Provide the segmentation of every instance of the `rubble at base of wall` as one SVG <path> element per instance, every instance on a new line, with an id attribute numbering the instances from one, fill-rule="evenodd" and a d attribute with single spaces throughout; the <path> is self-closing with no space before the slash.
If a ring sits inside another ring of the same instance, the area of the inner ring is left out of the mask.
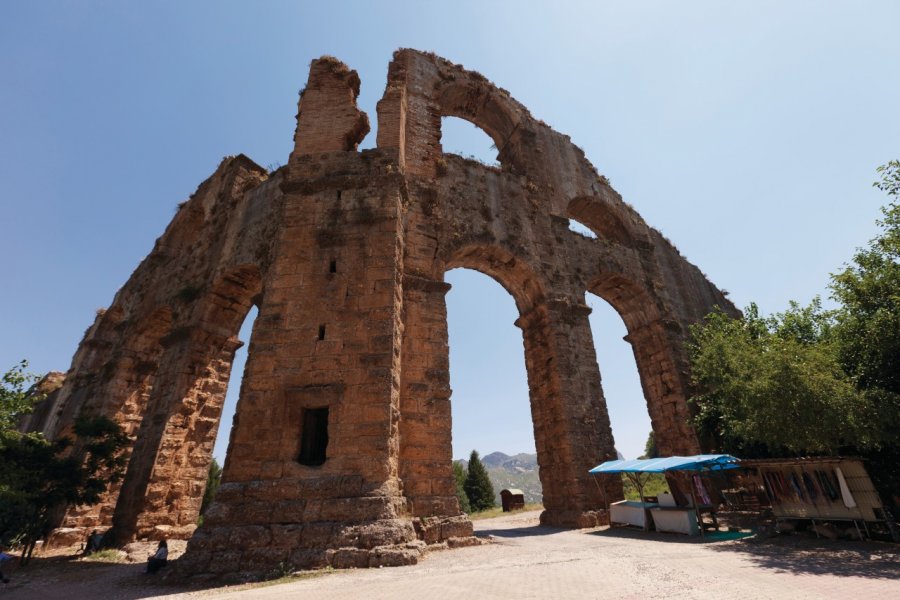
<path id="1" fill-rule="evenodd" d="M 190 542 L 190 551 L 175 563 L 166 575 L 166 580 L 199 583 L 214 581 L 249 581 L 270 578 L 301 570 L 393 567 L 417 564 L 420 557 L 428 551 L 477 545 L 484 542 L 473 535 L 472 522 L 464 515 L 446 517 L 432 517 L 424 519 L 389 519 L 351 525 L 335 522 L 321 522 L 284 525 L 217 527 L 208 531 L 198 530 Z"/>

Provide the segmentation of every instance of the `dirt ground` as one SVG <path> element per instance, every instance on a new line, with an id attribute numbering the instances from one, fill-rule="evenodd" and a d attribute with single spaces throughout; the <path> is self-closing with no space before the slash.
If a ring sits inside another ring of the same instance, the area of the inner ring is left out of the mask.
<path id="1" fill-rule="evenodd" d="M 675 534 L 648 533 L 627 529 L 561 530 L 537 526 L 538 511 L 475 522 L 479 536 L 492 536 L 494 543 L 469 548 L 431 553 L 416 566 L 327 572 L 275 585 L 237 586 L 195 590 L 159 585 L 157 578 L 142 574 L 143 564 L 100 563 L 57 557 L 36 559 L 30 567 L 9 573 L 14 582 L 0 588 L 0 598 L 40 600 L 171 598 L 209 599 L 292 598 L 392 600 L 400 597 L 422 599 L 456 597 L 495 599 L 594 598 L 640 599 L 655 598 L 711 598 L 738 597 L 743 599 L 900 598 L 900 547 L 888 543 L 817 540 L 801 534 L 758 541 L 752 538 L 721 542 L 710 542 Z M 142 559 L 153 547 L 132 547 L 132 557 Z"/>

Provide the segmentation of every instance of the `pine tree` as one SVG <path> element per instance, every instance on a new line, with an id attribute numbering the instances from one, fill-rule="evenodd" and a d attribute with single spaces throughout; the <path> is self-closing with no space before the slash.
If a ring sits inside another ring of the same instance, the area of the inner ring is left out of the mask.
<path id="1" fill-rule="evenodd" d="M 493 488 L 486 470 L 481 462 L 477 451 L 473 450 L 470 456 L 468 468 L 468 474 L 464 486 L 465 492 L 469 499 L 472 511 L 479 511 L 491 508 L 495 505 Z"/>
<path id="2" fill-rule="evenodd" d="M 210 464 L 208 472 L 207 483 L 202 500 L 200 512 L 200 516 L 204 515 L 206 511 L 211 504 L 215 496 L 217 490 L 221 482 L 222 472 L 222 468 L 214 456 Z"/>
<path id="3" fill-rule="evenodd" d="M 467 476 L 467 472 L 461 462 L 454 461 L 452 465 L 456 486 L 456 495 L 458 499 L 461 511 L 467 513 L 472 512 L 468 497 L 466 494 L 464 487 Z"/>

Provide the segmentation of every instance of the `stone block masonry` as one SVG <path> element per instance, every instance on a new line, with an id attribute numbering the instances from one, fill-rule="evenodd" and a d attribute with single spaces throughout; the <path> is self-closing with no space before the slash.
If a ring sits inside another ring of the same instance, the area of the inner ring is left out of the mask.
<path id="1" fill-rule="evenodd" d="M 431 54 L 402 49 L 394 55 L 379 113 L 377 149 L 357 151 L 370 122 L 356 104 L 360 83 L 357 73 L 330 56 L 315 60 L 299 102 L 294 148 L 286 166 L 270 174 L 244 156 L 229 157 L 181 208 L 152 251 L 88 330 L 48 410 L 38 412 L 28 426 L 54 437 L 68 432 L 78 414 L 105 414 L 122 424 L 130 439 L 126 477 L 95 508 L 72 507 L 59 524 L 67 528 L 109 529 L 109 540 L 191 538 L 176 572 L 199 579 L 268 573 L 277 568 L 393 566 L 414 563 L 428 546 L 471 544 L 472 523 L 459 511 L 452 472 L 450 390 L 444 273 L 455 267 L 473 268 L 494 278 L 512 295 L 518 308 L 545 509 L 542 524 L 583 528 L 605 523 L 604 499 L 621 497 L 620 483 L 606 480 L 602 492 L 586 471 L 616 454 L 589 325 L 585 292 L 596 293 L 615 307 L 627 326 L 660 452 L 686 454 L 701 450 L 689 421 L 687 361 L 684 346 L 687 328 L 716 306 L 736 312 L 721 292 L 620 198 L 568 138 L 551 130 L 506 93 L 477 74 Z M 199 530 L 196 522 L 241 324 L 253 305 L 258 307 L 221 486 Z M 443 116 L 462 117 L 484 130 L 497 144 L 500 169 L 442 153 L 440 127 Z M 572 217 L 598 235 L 592 240 L 567 229 Z"/>

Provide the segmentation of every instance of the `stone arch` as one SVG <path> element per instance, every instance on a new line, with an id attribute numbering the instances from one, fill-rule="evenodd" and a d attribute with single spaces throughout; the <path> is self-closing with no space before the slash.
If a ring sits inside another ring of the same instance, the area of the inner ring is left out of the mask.
<path id="1" fill-rule="evenodd" d="M 587 290 L 608 302 L 620 315 L 629 331 L 641 328 L 660 319 L 661 315 L 654 299 L 643 286 L 637 283 L 631 278 L 621 273 L 605 272 L 594 276 L 587 285 Z"/>
<path id="2" fill-rule="evenodd" d="M 466 120 L 482 130 L 492 139 L 497 150 L 497 159 L 505 168 L 522 172 L 524 168 L 514 153 L 509 150 L 509 142 L 518 127 L 518 122 L 514 107 L 493 86 L 485 86 L 483 78 L 479 80 L 467 72 L 465 76 L 448 81 L 441 81 L 435 93 L 441 117 L 456 117 Z"/>
<path id="3" fill-rule="evenodd" d="M 662 455 L 691 455 L 699 452 L 699 445 L 695 434 L 688 424 L 690 413 L 687 403 L 688 394 L 682 328 L 672 315 L 661 312 L 655 294 L 622 273 L 602 273 L 592 277 L 587 286 L 587 290 L 608 302 L 621 317 L 628 331 L 625 340 L 631 344 L 658 449 Z"/>
<path id="4" fill-rule="evenodd" d="M 445 295 L 451 287 L 444 281 L 444 274 L 454 268 L 470 268 L 491 277 L 512 296 L 520 313 L 531 311 L 544 297 L 543 288 L 537 275 L 527 262 L 499 245 L 474 242 L 464 242 L 445 252 L 430 266 L 433 270 L 430 277 L 407 274 L 403 280 L 403 316 L 405 331 L 401 352 L 404 362 L 401 374 L 399 440 L 399 474 L 410 513 L 416 517 L 439 516 L 452 519 L 460 514 L 452 471 L 452 435 L 450 398 L 449 351 Z M 432 542 L 471 531 L 471 525 L 464 521 L 461 530 L 450 527 L 445 534 L 439 525 L 437 531 L 419 533 L 427 541 Z"/>
<path id="5" fill-rule="evenodd" d="M 626 246 L 633 246 L 637 238 L 633 228 L 620 216 L 614 208 L 597 197 L 587 196 L 580 196 L 572 199 L 568 204 L 566 211 L 568 217 L 576 220 L 590 229 L 599 238 L 613 241 Z"/>
<path id="6" fill-rule="evenodd" d="M 128 440 L 124 448 L 126 459 L 133 450 L 141 421 L 144 415 L 157 372 L 162 351 L 161 341 L 170 329 L 173 314 L 167 306 L 151 310 L 150 315 L 127 330 L 130 321 L 120 306 L 114 305 L 100 316 L 93 332 L 89 331 L 90 338 L 95 343 L 83 345 L 88 352 L 84 359 L 90 372 L 89 377 L 69 377 L 61 390 L 65 395 L 65 403 L 62 413 L 58 416 L 61 427 L 53 433 L 53 438 L 71 435 L 75 419 L 82 415 L 101 415 L 109 417 L 120 425 Z M 110 527 L 114 509 L 121 485 L 115 483 L 106 490 L 98 503 L 90 506 L 69 506 L 61 516 L 60 527 L 89 529 Z M 122 329 L 127 329 L 119 343 L 111 343 Z M 71 369 L 77 372 L 78 356 Z"/>
<path id="7" fill-rule="evenodd" d="M 389 69 L 387 90 L 378 105 L 378 148 L 383 149 L 397 149 L 400 161 L 409 173 L 435 176 L 435 160 L 440 158 L 441 117 L 459 117 L 482 129 L 494 142 L 498 151 L 498 160 L 505 170 L 523 174 L 528 172 L 528 160 L 521 147 L 523 140 L 520 127 L 523 120 L 532 121 L 528 111 L 514 100 L 507 92 L 493 85 L 481 74 L 432 55 L 424 55 L 408 50 L 398 50 Z M 427 61 L 417 65 L 413 74 L 409 71 L 406 61 L 415 56 L 427 56 Z"/>
<path id="8" fill-rule="evenodd" d="M 493 278 L 513 297 L 520 315 L 515 324 L 521 329 L 536 447 L 545 505 L 542 523 L 567 526 L 589 526 L 600 522 L 601 494 L 587 472 L 599 458 L 615 456 L 587 318 L 589 311 L 581 299 L 547 296 L 540 270 L 499 244 L 471 242 L 447 250 L 437 265 L 441 275 L 452 268 L 470 268 Z M 452 458 L 449 371 L 445 295 L 449 287 L 440 280 L 424 285 L 417 281 L 404 289 L 405 325 L 415 333 L 405 342 L 403 352 L 416 355 L 416 370 L 408 373 L 409 363 L 404 363 L 401 412 L 401 474 L 414 516 L 452 515 L 458 513 L 450 468 Z M 416 338 L 424 327 L 430 344 L 422 345 Z M 610 485 L 607 492 L 621 495 L 621 486 Z M 432 497 L 440 492 L 447 494 L 444 499 Z"/>
<path id="9" fill-rule="evenodd" d="M 262 281 L 260 271 L 256 265 L 244 264 L 230 269 L 218 277 L 205 296 L 198 321 L 208 332 L 215 332 L 222 335 L 233 336 L 252 306 L 259 303 L 262 290 Z"/>
<path id="10" fill-rule="evenodd" d="M 520 314 L 526 313 L 544 299 L 544 288 L 536 272 L 526 261 L 500 246 L 492 244 L 470 243 L 458 247 L 448 253 L 444 263 L 443 272 L 456 268 L 469 268 L 485 274 L 495 280 L 513 297 Z"/>
<path id="11" fill-rule="evenodd" d="M 138 537 L 161 538 L 166 537 L 181 538 L 189 536 L 195 529 L 234 354 L 240 344 L 237 334 L 245 316 L 261 294 L 261 275 L 256 265 L 240 265 L 223 272 L 197 300 L 187 320 L 175 325 L 164 339 L 164 351 L 160 362 L 163 375 L 154 386 L 139 428 L 138 440 L 132 454 L 113 517 L 113 539 L 121 541 Z"/>

